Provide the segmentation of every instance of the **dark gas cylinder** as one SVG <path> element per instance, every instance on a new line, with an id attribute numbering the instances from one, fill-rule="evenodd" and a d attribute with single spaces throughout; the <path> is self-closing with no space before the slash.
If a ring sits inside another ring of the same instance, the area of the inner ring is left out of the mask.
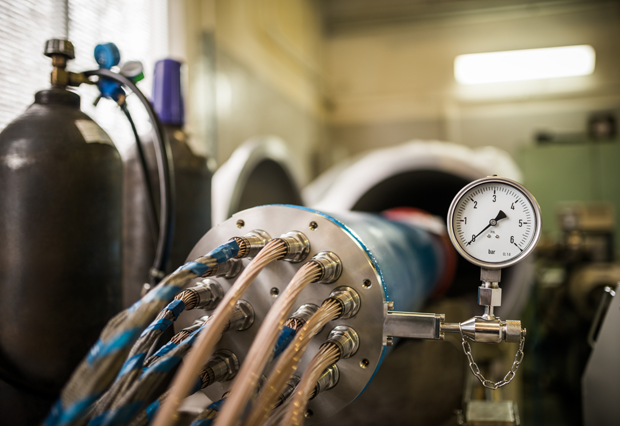
<path id="1" fill-rule="evenodd" d="M 153 100 L 154 107 L 162 123 L 171 148 L 175 181 L 175 210 L 174 233 L 169 261 L 166 272 L 170 272 L 184 263 L 189 253 L 201 237 L 210 229 L 211 219 L 211 180 L 212 174 L 206 157 L 193 153 L 187 142 L 186 134 L 182 131 L 183 121 L 183 107 L 180 88 L 180 62 L 167 59 L 157 62 L 155 69 Z M 124 161 L 125 182 L 124 187 L 123 270 L 124 304 L 128 306 L 139 299 L 144 283 L 149 282 L 149 273 L 155 254 L 155 240 L 151 231 L 148 212 L 149 207 L 143 174 L 140 165 L 137 148 L 134 144 L 128 151 Z M 152 138 L 145 138 L 143 145 L 155 198 L 155 205 L 159 207 L 159 185 L 155 155 L 155 149 Z"/>
<path id="2" fill-rule="evenodd" d="M 0 418 L 13 420 L 15 424 L 33 424 L 39 421 L 74 369 L 97 339 L 102 327 L 121 308 L 122 162 L 119 153 L 107 134 L 89 117 L 80 110 L 80 96 L 61 87 L 37 92 L 34 104 L 0 133 L 0 289 Z"/>

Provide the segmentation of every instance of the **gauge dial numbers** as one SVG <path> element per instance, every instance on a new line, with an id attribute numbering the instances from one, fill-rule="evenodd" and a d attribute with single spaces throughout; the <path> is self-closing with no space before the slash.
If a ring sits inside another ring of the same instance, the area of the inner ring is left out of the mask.
<path id="1" fill-rule="evenodd" d="M 482 267 L 494 269 L 510 266 L 527 256 L 534 248 L 540 236 L 541 226 L 540 209 L 534 197 L 521 185 L 509 179 L 496 177 L 489 177 L 472 182 L 460 191 L 451 204 L 448 216 L 448 226 L 450 239 L 459 253 L 472 263 Z"/>

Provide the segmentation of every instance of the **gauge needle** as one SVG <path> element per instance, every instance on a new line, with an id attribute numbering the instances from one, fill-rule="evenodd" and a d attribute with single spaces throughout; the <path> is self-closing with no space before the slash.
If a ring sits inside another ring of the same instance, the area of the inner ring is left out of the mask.
<path id="1" fill-rule="evenodd" d="M 472 240 L 467 243 L 467 245 L 469 245 L 476 240 L 475 239 L 479 236 L 490 227 L 492 226 L 496 226 L 498 221 L 508 217 L 506 215 L 501 209 L 495 218 L 490 220 L 488 225 L 481 231 L 471 239 Z"/>

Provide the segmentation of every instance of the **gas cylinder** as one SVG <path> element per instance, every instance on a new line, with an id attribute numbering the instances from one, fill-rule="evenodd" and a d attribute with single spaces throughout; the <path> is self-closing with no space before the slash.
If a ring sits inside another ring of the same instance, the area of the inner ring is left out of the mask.
<path id="1" fill-rule="evenodd" d="M 195 154 L 188 144 L 188 138 L 183 130 L 184 120 L 184 112 L 180 78 L 181 63 L 170 59 L 157 61 L 155 68 L 153 98 L 153 105 L 164 128 L 171 150 L 175 180 L 174 190 L 176 195 L 174 233 L 169 261 L 166 272 L 170 272 L 184 263 L 187 255 L 202 236 L 209 230 L 211 223 L 211 180 L 212 174 L 207 157 Z M 156 241 L 153 234 L 148 213 L 149 203 L 139 159 L 137 146 L 133 145 L 128 151 L 124 159 L 125 185 L 124 183 L 123 271 L 124 303 L 127 307 L 139 299 L 143 287 L 149 280 L 149 271 L 153 263 Z M 155 205 L 159 206 L 159 184 L 153 139 L 147 137 L 142 143 L 148 166 L 148 173 L 155 199 Z"/>
<path id="2" fill-rule="evenodd" d="M 121 308 L 122 160 L 110 137 L 89 117 L 80 110 L 80 96 L 66 88 L 66 61 L 74 58 L 73 44 L 66 40 L 49 40 L 44 53 L 53 60 L 52 88 L 36 93 L 34 104 L 0 133 L 0 240 L 3 246 L 0 252 L 0 415 L 3 421 L 13 420 L 13 424 L 38 424 L 74 369 L 95 342 L 103 326 Z"/>

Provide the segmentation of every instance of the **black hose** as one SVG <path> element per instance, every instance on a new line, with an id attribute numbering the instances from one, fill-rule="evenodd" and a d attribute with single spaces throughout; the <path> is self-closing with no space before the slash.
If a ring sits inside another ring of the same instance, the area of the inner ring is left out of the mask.
<path id="1" fill-rule="evenodd" d="M 165 275 L 164 271 L 170 254 L 174 222 L 174 184 L 173 167 L 169 144 L 165 137 L 161 124 L 150 102 L 130 79 L 106 69 L 98 69 L 84 72 L 87 77 L 95 75 L 101 78 L 107 78 L 115 81 L 129 88 L 140 100 L 147 111 L 152 124 L 155 136 L 155 149 L 160 187 L 160 203 L 159 232 L 155 257 L 150 273 L 151 284 L 157 284 Z"/>
<path id="2" fill-rule="evenodd" d="M 121 108 L 129 122 L 134 135 L 141 169 L 143 174 L 144 183 L 147 196 L 149 223 L 153 242 L 156 242 L 159 234 L 158 227 L 158 215 L 156 207 L 155 198 L 153 190 L 144 149 L 138 133 L 132 118 L 127 107 L 127 103 L 126 102 L 121 105 Z"/>

